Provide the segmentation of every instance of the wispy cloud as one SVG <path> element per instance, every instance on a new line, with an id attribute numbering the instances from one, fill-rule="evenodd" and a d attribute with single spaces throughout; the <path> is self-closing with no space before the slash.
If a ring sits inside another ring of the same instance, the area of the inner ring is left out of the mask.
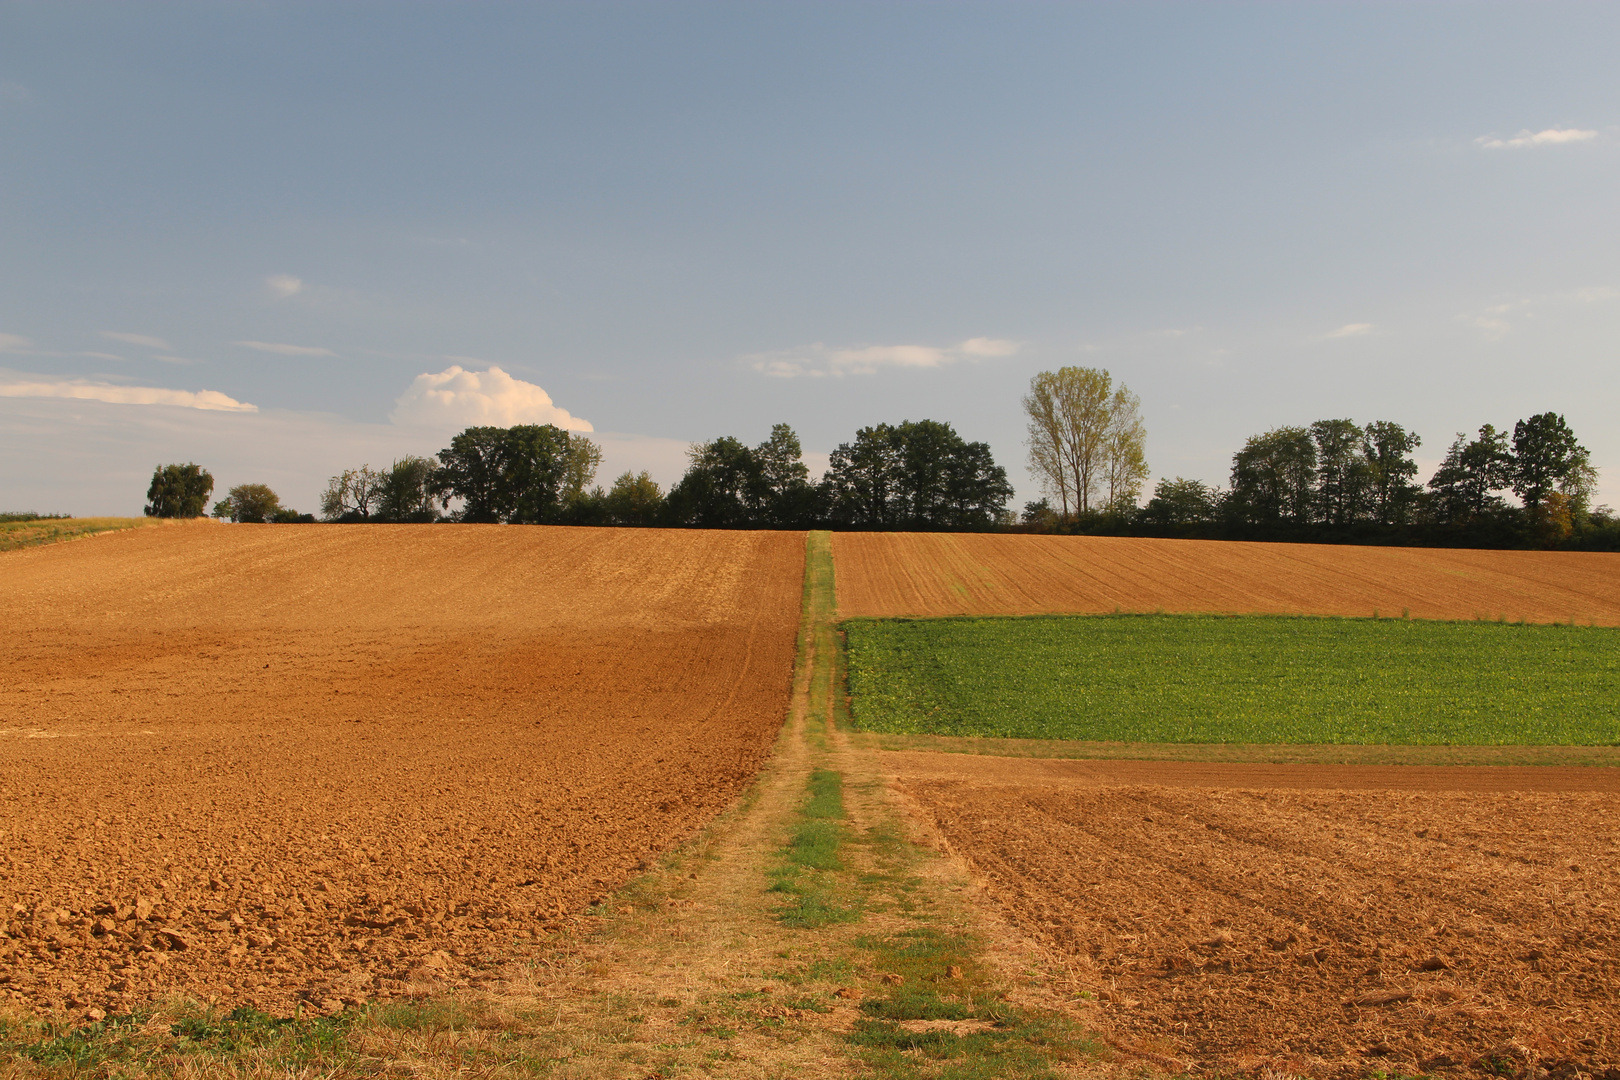
<path id="1" fill-rule="evenodd" d="M 81 357 L 123 362 L 125 358 L 120 355 L 95 351 L 84 351 L 74 354 Z"/>
<path id="2" fill-rule="evenodd" d="M 167 354 L 155 354 L 153 358 L 163 362 L 178 365 L 186 366 L 204 363 L 204 361 Z"/>
<path id="3" fill-rule="evenodd" d="M 1020 347 L 1019 343 L 1007 340 L 977 337 L 946 347 L 919 345 L 877 345 L 842 348 L 832 348 L 820 343 L 798 349 L 752 355 L 745 358 L 756 371 L 769 376 L 783 378 L 808 377 L 836 377 L 872 374 L 883 368 L 933 369 L 961 360 L 1003 357 L 1015 354 Z"/>
<path id="4" fill-rule="evenodd" d="M 111 331 L 102 331 L 101 336 L 113 340 L 159 350 L 169 350 L 173 347 L 165 340 L 157 337 L 135 333 Z"/>
<path id="5" fill-rule="evenodd" d="M 59 398 L 134 405 L 168 405 L 210 411 L 243 412 L 258 412 L 257 407 L 212 390 L 190 391 L 155 387 L 123 386 L 80 379 L 66 380 L 44 377 L 0 373 L 0 397 L 29 398 Z"/>
<path id="6" fill-rule="evenodd" d="M 273 354 L 288 356 L 319 357 L 333 357 L 337 355 L 327 348 L 246 340 L 232 342 L 237 346 Z"/>
<path id="7" fill-rule="evenodd" d="M 30 339 L 19 335 L 4 333 L 0 333 L 0 352 L 13 351 L 21 351 L 30 349 L 33 343 Z"/>
<path id="8" fill-rule="evenodd" d="M 594 426 L 557 406 L 541 386 L 514 378 L 496 365 L 484 371 L 471 371 L 455 365 L 441 372 L 420 374 L 397 400 L 390 419 L 398 425 L 450 428 L 481 425 L 552 424 L 565 430 L 592 432 Z"/>
<path id="9" fill-rule="evenodd" d="M 1340 339 L 1364 336 L 1372 332 L 1374 328 L 1373 324 L 1367 323 L 1351 323 L 1340 327 L 1324 335 L 1326 339 Z"/>
<path id="10" fill-rule="evenodd" d="M 1549 128 L 1538 132 L 1523 130 L 1513 137 L 1481 136 L 1474 141 L 1484 149 L 1518 149 L 1583 142 L 1597 138 L 1599 133 L 1595 130 L 1568 128 Z"/>
<path id="11" fill-rule="evenodd" d="M 264 284 L 274 296 L 283 299 L 290 298 L 303 290 L 304 284 L 300 278 L 289 274 L 276 274 L 265 278 Z"/>

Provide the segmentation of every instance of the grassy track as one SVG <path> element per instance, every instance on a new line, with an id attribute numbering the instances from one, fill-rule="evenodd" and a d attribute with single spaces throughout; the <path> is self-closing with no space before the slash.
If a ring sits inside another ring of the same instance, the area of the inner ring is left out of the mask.
<path id="1" fill-rule="evenodd" d="M 861 730 L 887 733 L 1151 743 L 1207 743 L 1599 746 L 1620 744 L 1620 629 L 1492 623 L 1320 618 L 1128 615 L 926 620 L 855 620 L 845 623 L 854 724 Z"/>
<path id="2" fill-rule="evenodd" d="M 92 535 L 97 533 L 141 527 L 155 523 L 154 519 L 101 517 L 93 518 L 42 519 L 24 521 L 0 521 L 0 551 L 45 544 Z"/>

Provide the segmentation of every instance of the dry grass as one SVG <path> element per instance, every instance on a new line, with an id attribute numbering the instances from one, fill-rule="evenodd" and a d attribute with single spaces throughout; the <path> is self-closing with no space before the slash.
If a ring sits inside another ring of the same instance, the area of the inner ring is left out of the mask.
<path id="1" fill-rule="evenodd" d="M 0 552 L 82 538 L 108 532 L 172 524 L 172 522 L 149 518 L 93 517 L 0 522 Z"/>

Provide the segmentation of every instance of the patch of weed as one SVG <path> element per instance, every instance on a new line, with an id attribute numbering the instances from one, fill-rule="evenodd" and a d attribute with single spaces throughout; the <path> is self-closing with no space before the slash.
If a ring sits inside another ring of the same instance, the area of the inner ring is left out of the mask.
<path id="1" fill-rule="evenodd" d="M 467 1006 L 459 1002 L 443 1000 L 391 1002 L 377 1006 L 368 1013 L 368 1020 L 375 1026 L 398 1030 L 431 1032 L 468 1030 L 478 1026 L 478 1016 Z"/>

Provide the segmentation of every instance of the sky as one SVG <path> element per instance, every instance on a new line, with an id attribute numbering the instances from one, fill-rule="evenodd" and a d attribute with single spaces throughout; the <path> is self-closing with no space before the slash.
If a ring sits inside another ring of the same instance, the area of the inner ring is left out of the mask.
<path id="1" fill-rule="evenodd" d="M 1597 3 L 643 3 L 0 3 L 0 510 L 138 515 L 154 465 L 196 460 L 226 487 L 263 481 L 304 511 L 340 469 L 437 451 L 469 423 L 557 422 L 602 443 L 604 484 L 625 468 L 678 480 L 688 444 L 729 434 L 756 444 L 780 421 L 799 432 L 814 471 L 862 425 L 929 417 L 989 443 L 1025 501 L 1040 495 L 1026 467 L 1021 397 L 1034 373 L 1070 364 L 1105 368 L 1141 397 L 1152 475 L 1222 482 L 1248 435 L 1323 418 L 1392 419 L 1418 432 L 1425 479 L 1456 434 L 1554 409 L 1565 416 L 1601 470 L 1599 501 L 1620 501 L 1620 5 Z"/>

